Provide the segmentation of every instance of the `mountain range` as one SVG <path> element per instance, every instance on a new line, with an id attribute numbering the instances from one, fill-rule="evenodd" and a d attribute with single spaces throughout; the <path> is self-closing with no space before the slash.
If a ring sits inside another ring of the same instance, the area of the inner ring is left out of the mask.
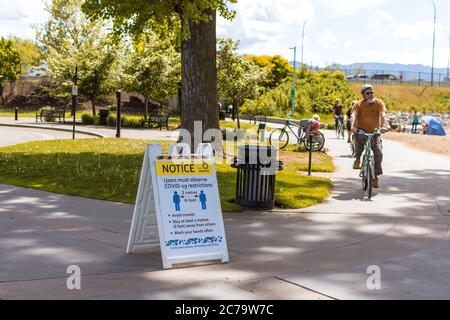
<path id="1" fill-rule="evenodd" d="M 420 79 L 427 81 L 431 81 L 431 67 L 419 64 L 392 64 L 373 62 L 367 62 L 363 63 L 356 63 L 345 65 L 332 65 L 327 68 L 332 69 L 340 69 L 344 71 L 347 76 L 358 74 L 365 74 L 371 78 L 374 74 L 391 74 L 399 78 L 402 74 L 404 81 L 414 81 Z M 435 81 L 446 78 L 447 76 L 447 68 L 435 68 L 434 72 Z M 300 63 L 296 63 L 297 67 L 300 68 Z M 293 66 L 293 61 L 289 63 Z M 321 70 L 325 68 L 317 68 Z"/>

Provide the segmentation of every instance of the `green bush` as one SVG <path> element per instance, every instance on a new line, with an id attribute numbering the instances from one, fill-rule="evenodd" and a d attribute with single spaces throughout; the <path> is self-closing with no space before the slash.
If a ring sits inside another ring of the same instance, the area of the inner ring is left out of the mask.
<path id="1" fill-rule="evenodd" d="M 117 111 L 117 107 L 113 105 L 108 105 L 106 108 L 107 110 L 112 111 Z"/>
<path id="2" fill-rule="evenodd" d="M 82 124 L 85 125 L 94 125 L 98 124 L 99 120 L 98 116 L 94 116 L 90 114 L 83 114 L 82 117 Z"/>
<path id="3" fill-rule="evenodd" d="M 124 123 L 123 124 L 124 127 L 137 128 L 143 128 L 144 126 L 145 121 L 142 120 L 144 119 L 132 118 L 127 118 L 127 121 Z"/>
<path id="4" fill-rule="evenodd" d="M 327 114 L 331 113 L 336 98 L 339 98 L 344 106 L 350 106 L 355 97 L 353 92 L 342 72 L 334 72 L 328 71 L 316 72 L 307 70 L 303 70 L 296 85 L 295 100 L 295 113 L 298 114 L 312 113 Z M 291 111 L 291 100 L 290 95 L 292 83 L 291 79 L 286 79 L 281 85 L 271 90 L 265 91 L 262 95 L 255 99 L 251 100 L 246 100 L 244 104 L 241 108 L 241 113 L 249 115 L 284 116 Z"/>
<path id="5" fill-rule="evenodd" d="M 146 120 L 133 117 L 121 116 L 121 126 L 125 128 L 144 128 L 145 122 L 145 121 Z M 116 125 L 116 116 L 110 115 L 109 115 L 107 119 L 107 126 L 115 127 Z"/>
<path id="6" fill-rule="evenodd" d="M 107 119 L 107 126 L 115 127 L 116 125 L 116 117 L 111 115 L 109 115 Z"/>

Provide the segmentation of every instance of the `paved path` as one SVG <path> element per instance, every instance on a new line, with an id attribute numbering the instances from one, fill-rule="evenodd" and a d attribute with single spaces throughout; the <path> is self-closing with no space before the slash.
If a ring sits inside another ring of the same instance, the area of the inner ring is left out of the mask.
<path id="1" fill-rule="evenodd" d="M 335 189 L 329 200 L 317 207 L 287 212 L 225 214 L 225 225 L 231 261 L 224 265 L 208 265 L 166 271 L 162 271 L 159 251 L 145 256 L 124 254 L 133 207 L 128 205 L 72 197 L 8 186 L 0 185 L 0 298 L 5 299 L 225 299 L 406 299 L 450 299 L 450 243 L 448 237 L 449 224 L 450 170 L 449 159 L 417 151 L 395 142 L 385 141 L 385 175 L 381 180 L 381 187 L 370 202 L 363 197 L 356 171 L 351 170 L 352 159 L 348 158 L 348 146 L 343 142 L 332 139 L 332 133 L 328 133 L 327 146 L 335 156 L 337 171 L 333 177 Z M 70 291 L 66 289 L 66 267 L 73 264 L 80 265 L 82 272 L 82 290 Z M 381 290 L 368 290 L 366 283 L 368 278 L 367 267 L 377 265 L 381 270 Z"/>
<path id="2" fill-rule="evenodd" d="M 0 146 L 4 146 L 17 144 L 31 141 L 46 140 L 72 139 L 72 134 L 68 132 L 63 132 L 51 130 L 47 130 L 9 127 L 0 126 Z M 76 137 L 80 139 L 93 138 L 93 136 L 82 134 L 78 134 Z"/>
<path id="3" fill-rule="evenodd" d="M 153 140 L 176 140 L 178 136 L 178 131 L 173 131 L 142 129 L 121 128 L 121 137 L 123 138 Z M 55 129 L 72 130 L 72 124 L 46 123 L 47 122 L 40 123 L 31 118 L 20 118 L 18 122 L 9 117 L 0 117 L 0 128 L 2 124 L 11 126 L 16 125 L 32 127 L 36 127 L 44 129 Z M 115 128 L 100 126 L 84 126 L 78 125 L 75 129 L 87 133 L 92 133 L 97 134 L 106 138 L 112 138 L 116 137 L 116 130 Z M 81 138 L 83 135 L 76 134 L 76 138 Z"/>

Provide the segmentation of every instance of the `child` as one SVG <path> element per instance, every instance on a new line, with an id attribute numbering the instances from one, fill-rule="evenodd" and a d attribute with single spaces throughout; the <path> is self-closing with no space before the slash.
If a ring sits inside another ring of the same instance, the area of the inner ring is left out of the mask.
<path id="1" fill-rule="evenodd" d="M 312 122 L 311 129 L 309 130 L 314 131 L 319 131 L 320 129 L 320 116 L 316 114 L 312 117 Z"/>

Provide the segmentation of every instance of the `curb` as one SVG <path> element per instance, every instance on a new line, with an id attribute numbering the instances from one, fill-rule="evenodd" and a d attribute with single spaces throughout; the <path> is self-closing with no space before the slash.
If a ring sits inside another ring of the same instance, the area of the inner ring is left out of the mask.
<path id="1" fill-rule="evenodd" d="M 36 129 L 50 130 L 64 132 L 72 132 L 74 131 L 70 129 L 56 128 L 43 127 L 31 125 L 12 124 L 8 124 L 0 123 L 0 126 L 9 127 L 27 128 Z M 106 138 L 108 137 L 101 134 L 85 131 L 79 130 L 75 130 L 75 133 L 83 134 L 85 135 L 89 135 L 100 138 Z"/>

